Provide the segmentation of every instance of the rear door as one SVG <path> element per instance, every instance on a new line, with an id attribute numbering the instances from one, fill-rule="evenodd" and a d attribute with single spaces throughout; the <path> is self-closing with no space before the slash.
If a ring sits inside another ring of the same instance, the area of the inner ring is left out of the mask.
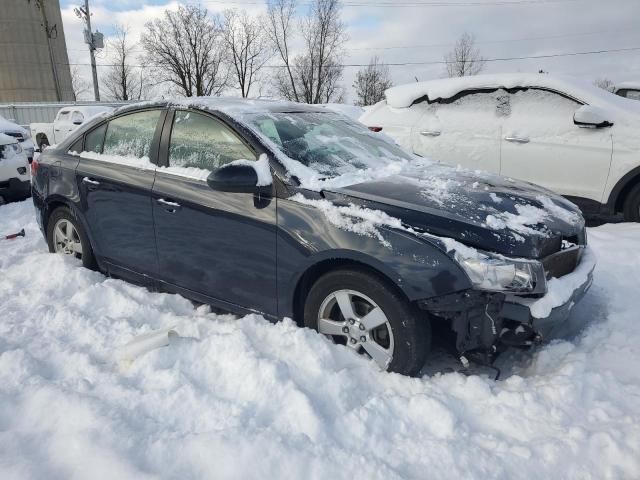
<path id="1" fill-rule="evenodd" d="M 162 139 L 161 164 L 169 166 L 158 170 L 153 190 L 153 204 L 159 260 L 160 279 L 172 286 L 214 298 L 224 303 L 254 309 L 272 315 L 277 315 L 276 290 L 276 199 L 247 193 L 233 193 L 214 191 L 205 183 L 208 172 L 239 158 L 255 161 L 259 152 L 247 143 L 221 120 L 201 112 L 177 110 L 172 123 L 167 121 Z"/>
<path id="2" fill-rule="evenodd" d="M 509 96 L 509 114 L 504 118 L 502 149 L 502 175 L 524 180 L 544 186 L 562 195 L 579 197 L 601 202 L 605 185 L 611 164 L 612 141 L 610 128 L 581 128 L 574 124 L 573 117 L 576 110 L 581 106 L 580 102 L 556 92 L 538 89 L 527 89 L 513 92 Z"/>
<path id="3" fill-rule="evenodd" d="M 424 114 L 415 127 L 413 132 L 414 144 L 413 148 L 416 153 L 439 162 L 497 173 L 500 169 L 500 151 L 501 125 L 503 113 L 501 109 L 501 94 L 498 90 L 493 92 L 481 91 L 469 91 L 461 94 L 452 99 L 446 99 L 430 104 L 424 103 Z"/>
<path id="4" fill-rule="evenodd" d="M 127 277 L 153 276 L 157 271 L 157 256 L 151 202 L 151 189 L 154 181 L 157 158 L 157 144 L 165 114 L 164 110 L 150 109 L 118 116 L 86 133 L 84 147 L 85 153 L 81 156 L 76 172 L 76 178 L 81 196 L 82 206 L 98 253 L 108 264 L 111 272 Z"/>

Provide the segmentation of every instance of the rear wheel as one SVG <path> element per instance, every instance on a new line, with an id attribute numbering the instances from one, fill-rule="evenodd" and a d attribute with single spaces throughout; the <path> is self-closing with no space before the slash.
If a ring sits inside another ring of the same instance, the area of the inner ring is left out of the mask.
<path id="1" fill-rule="evenodd" d="M 430 340 L 430 326 L 428 318 L 421 318 L 410 303 L 392 286 L 375 275 L 354 269 L 330 272 L 321 277 L 310 290 L 305 306 L 304 319 L 305 325 L 329 337 L 336 343 L 347 346 L 359 353 L 368 355 L 383 369 L 407 375 L 416 375 L 424 365 L 429 350 Z"/>
<path id="2" fill-rule="evenodd" d="M 83 264 L 86 268 L 95 269 L 96 265 L 95 258 L 88 238 L 82 227 L 80 222 L 67 207 L 60 207 L 52 212 L 47 224 L 47 240 L 50 253 L 60 253 L 73 256 L 81 260 Z"/>
<path id="3" fill-rule="evenodd" d="M 630 190 L 625 201 L 624 206 L 623 212 L 625 221 L 632 222 L 640 222 L 640 184 L 637 184 Z"/>

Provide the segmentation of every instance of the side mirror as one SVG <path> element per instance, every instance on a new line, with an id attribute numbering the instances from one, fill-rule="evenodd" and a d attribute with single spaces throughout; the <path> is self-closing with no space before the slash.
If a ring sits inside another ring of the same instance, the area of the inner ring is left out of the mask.
<path id="1" fill-rule="evenodd" d="M 254 167 L 246 164 L 233 164 L 233 163 L 221 167 L 212 172 L 207 179 L 207 183 L 213 190 L 225 192 L 248 193 L 256 193 L 264 191 L 265 187 L 258 186 L 258 176 Z"/>
<path id="2" fill-rule="evenodd" d="M 606 111 L 602 108 L 590 105 L 583 105 L 574 112 L 574 124 L 582 128 L 604 128 L 613 126 L 613 123 L 607 119 L 608 115 Z"/>

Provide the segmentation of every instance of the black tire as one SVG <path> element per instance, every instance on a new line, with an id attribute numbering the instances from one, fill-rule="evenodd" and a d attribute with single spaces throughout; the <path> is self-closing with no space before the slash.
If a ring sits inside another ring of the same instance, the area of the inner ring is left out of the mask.
<path id="1" fill-rule="evenodd" d="M 392 358 L 386 370 L 412 376 L 418 374 L 424 365 L 430 349 L 431 337 L 430 321 L 426 313 L 421 315 L 396 288 L 378 276 L 359 269 L 340 269 L 326 274 L 318 279 L 308 293 L 305 304 L 304 313 L 304 325 L 318 331 L 318 317 L 323 303 L 331 294 L 340 290 L 352 290 L 364 294 L 376 303 L 386 316 L 392 331 L 394 340 L 394 346 Z"/>
<path id="2" fill-rule="evenodd" d="M 627 195 L 623 208 L 624 220 L 628 222 L 640 222 L 640 184 L 637 184 L 631 189 Z"/>
<path id="3" fill-rule="evenodd" d="M 50 146 L 50 144 L 47 137 L 45 136 L 43 136 L 39 138 L 38 142 L 38 146 L 41 153 L 46 147 Z"/>
<path id="4" fill-rule="evenodd" d="M 93 270 L 97 270 L 97 263 L 88 237 L 81 223 L 70 209 L 66 207 L 57 207 L 51 214 L 47 223 L 47 242 L 50 253 L 56 253 L 54 242 L 54 229 L 57 223 L 63 219 L 71 223 L 77 232 L 82 246 L 82 256 L 76 255 L 76 257 L 80 258 L 84 267 Z"/>

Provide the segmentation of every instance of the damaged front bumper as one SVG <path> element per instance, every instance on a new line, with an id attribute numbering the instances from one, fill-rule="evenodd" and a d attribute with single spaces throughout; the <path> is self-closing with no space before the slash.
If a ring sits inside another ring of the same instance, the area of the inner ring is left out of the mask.
<path id="1" fill-rule="evenodd" d="M 498 293 L 472 290 L 417 302 L 420 308 L 428 311 L 436 317 L 450 321 L 452 330 L 456 333 L 456 348 L 460 354 L 476 350 L 495 352 L 502 346 L 528 346 L 553 337 L 566 323 L 572 309 L 588 291 L 592 284 L 595 265 L 595 254 L 586 247 L 580 262 L 574 271 L 559 278 L 553 278 L 548 281 L 548 291 L 544 296 L 536 298 Z"/>

